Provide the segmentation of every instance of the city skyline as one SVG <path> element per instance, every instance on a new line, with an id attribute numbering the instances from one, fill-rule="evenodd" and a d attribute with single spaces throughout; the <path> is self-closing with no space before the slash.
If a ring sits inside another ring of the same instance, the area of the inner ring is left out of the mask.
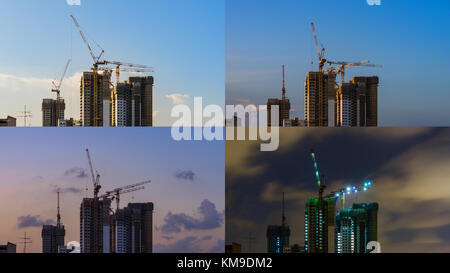
<path id="1" fill-rule="evenodd" d="M 92 197 L 92 185 L 85 149 L 89 147 L 94 169 L 100 173 L 101 193 L 119 187 L 147 180 L 152 180 L 144 189 L 121 197 L 121 205 L 122 209 L 130 203 L 153 202 L 155 207 L 153 218 L 154 252 L 219 252 L 224 250 L 224 147 L 223 142 L 175 142 L 170 136 L 170 128 L 154 128 L 150 130 L 113 128 L 100 130 L 86 128 L 80 129 L 35 128 L 27 129 L 6 130 L 0 137 L 3 143 L 9 143 L 4 147 L 0 161 L 0 219 L 0 244 L 19 242 L 18 237 L 23 237 L 24 231 L 34 242 L 27 247 L 28 252 L 41 252 L 41 236 L 42 224 L 56 224 L 56 189 L 60 188 L 62 193 L 60 198 L 61 220 L 66 230 L 66 243 L 80 240 L 80 204 L 84 196 Z M 22 245 L 18 245 L 17 252 L 22 252 Z"/>
<path id="2" fill-rule="evenodd" d="M 291 116 L 304 119 L 304 80 L 308 71 L 318 71 L 317 54 L 310 23 L 314 21 L 320 45 L 325 48 L 325 56 L 327 60 L 335 61 L 356 62 L 368 60 L 373 64 L 382 65 L 382 68 L 364 67 L 347 68 L 345 82 L 350 81 L 353 76 L 378 76 L 380 81 L 378 93 L 378 126 L 448 126 L 450 113 L 447 103 L 450 99 L 449 90 L 450 86 L 447 82 L 437 80 L 442 79 L 450 72 L 449 67 L 441 67 L 450 57 L 446 51 L 450 46 L 450 37 L 441 34 L 450 31 L 450 22 L 445 18 L 450 8 L 450 3 L 441 1 L 431 4 L 427 1 L 384 1 L 381 6 L 371 6 L 362 0 L 356 0 L 340 2 L 325 0 L 311 2 L 290 0 L 279 1 L 267 0 L 257 1 L 253 0 L 245 1 L 229 0 L 226 6 L 227 42 L 227 79 L 226 104 L 246 104 L 265 105 L 268 98 L 279 97 L 281 83 L 279 68 L 282 64 L 286 65 L 286 95 L 291 101 Z M 437 81 L 429 81 L 430 77 Z"/>
<path id="3" fill-rule="evenodd" d="M 226 244 L 241 243 L 243 253 L 248 251 L 249 234 L 255 238 L 252 247 L 254 252 L 267 252 L 266 229 L 268 225 L 281 225 L 281 194 L 285 191 L 286 207 L 286 223 L 290 228 L 290 244 L 304 246 L 304 210 L 308 198 L 318 196 L 318 189 L 309 150 L 314 148 L 319 164 L 320 172 L 325 175 L 326 188 L 324 196 L 349 185 L 356 185 L 368 180 L 374 183 L 369 191 L 346 197 L 346 209 L 354 203 L 370 203 L 375 202 L 379 204 L 378 221 L 378 238 L 383 253 L 426 252 L 448 252 L 450 239 L 445 231 L 450 227 L 448 197 L 450 190 L 448 182 L 450 158 L 449 129 L 445 128 L 360 128 L 356 130 L 351 128 L 338 130 L 331 128 L 281 128 L 280 133 L 280 147 L 277 152 L 263 153 L 259 151 L 258 143 L 235 141 L 226 142 L 226 203 L 227 211 Z M 336 208 L 340 208 L 339 201 Z"/>
<path id="4" fill-rule="evenodd" d="M 80 115 L 79 110 L 80 81 L 82 72 L 91 71 L 92 59 L 69 15 L 75 14 L 96 55 L 100 53 L 99 44 L 105 49 L 104 59 L 152 66 L 156 69 L 154 73 L 143 73 L 155 78 L 153 111 L 154 115 L 154 126 L 170 126 L 174 120 L 169 116 L 172 105 L 182 102 L 192 106 L 194 96 L 202 96 L 205 103 L 224 106 L 225 58 L 225 8 L 223 0 L 215 1 L 201 0 L 190 3 L 181 0 L 165 1 L 140 1 L 138 6 L 127 1 L 117 1 L 113 4 L 105 0 L 84 0 L 80 6 L 70 6 L 64 1 L 35 1 L 20 0 L 5 2 L 0 13 L 0 23 L 6 27 L 0 30 L 5 42 L 0 45 L 0 90 L 2 94 L 0 102 L 0 119 L 9 116 L 18 117 L 25 104 L 32 113 L 31 126 L 42 126 L 41 102 L 45 98 L 57 98 L 52 91 L 52 80 L 60 78 L 67 60 L 72 60 L 61 88 L 61 95 L 66 103 L 66 117 L 78 120 Z M 121 73 L 121 83 L 129 76 L 139 76 L 139 74 Z M 113 14 L 118 14 L 127 20 L 114 20 Z M 19 10 L 23 20 L 19 20 L 14 15 Z M 17 125 L 23 127 L 23 118 L 18 118 Z"/>

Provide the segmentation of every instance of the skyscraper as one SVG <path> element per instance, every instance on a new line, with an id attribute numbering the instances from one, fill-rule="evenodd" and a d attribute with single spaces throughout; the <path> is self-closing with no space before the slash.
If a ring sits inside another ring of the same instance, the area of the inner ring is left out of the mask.
<path id="1" fill-rule="evenodd" d="M 95 124 L 94 120 L 97 120 L 97 125 L 101 127 L 109 127 L 111 123 L 111 86 L 110 88 L 111 80 L 111 71 L 104 71 L 103 73 L 98 75 L 97 84 L 98 89 L 97 100 L 97 116 L 95 115 L 94 100 L 94 77 L 93 72 L 84 72 L 81 78 L 80 91 L 80 120 L 83 126 L 89 127 Z"/>
<path id="2" fill-rule="evenodd" d="M 128 127 L 134 127 L 153 126 L 153 90 L 154 78 L 150 76 L 145 77 L 131 77 L 124 83 L 119 83 L 117 87 L 117 91 L 115 95 L 114 109 L 112 111 L 113 115 L 114 115 L 112 124 L 121 127 L 125 126 Z"/>
<path id="3" fill-rule="evenodd" d="M 376 76 L 371 76 L 369 77 L 353 77 L 352 83 L 356 84 L 359 96 L 360 102 L 360 117 L 359 122 L 360 126 L 370 127 L 374 127 L 378 126 L 378 92 L 379 78 Z"/>
<path id="4" fill-rule="evenodd" d="M 267 245 L 268 253 L 285 253 L 286 249 L 290 247 L 290 227 L 286 224 L 286 220 L 284 208 L 284 194 L 283 192 L 282 205 L 282 222 L 281 226 L 277 225 L 269 225 L 266 232 L 267 240 Z"/>
<path id="5" fill-rule="evenodd" d="M 84 198 L 80 207 L 80 247 L 82 253 L 108 253 L 110 250 L 110 241 L 111 243 L 110 232 L 111 227 L 110 220 L 111 200 L 107 199 L 99 200 L 97 208 L 97 220 L 94 219 L 94 198 Z M 97 238 L 93 238 L 96 233 Z"/>
<path id="6" fill-rule="evenodd" d="M 308 72 L 305 81 L 305 122 L 308 127 L 315 127 L 319 126 L 321 127 L 334 126 L 335 113 L 336 87 L 336 73 L 331 72 L 326 74 L 322 72 Z"/>
<path id="7" fill-rule="evenodd" d="M 60 210 L 59 201 L 60 193 L 58 190 L 57 195 L 57 222 L 56 226 L 50 225 L 44 225 L 41 233 L 42 239 L 42 253 L 59 253 L 60 248 L 64 246 L 65 242 L 65 230 L 64 226 L 61 222 Z"/>
<path id="8" fill-rule="evenodd" d="M 42 123 L 43 127 L 58 127 L 58 117 L 57 113 L 58 109 L 57 105 L 57 101 L 53 99 L 43 99 L 42 106 Z M 65 103 L 63 99 L 62 99 L 60 100 L 59 113 L 59 119 L 64 121 Z"/>
<path id="9" fill-rule="evenodd" d="M 377 223 L 378 203 L 356 203 L 351 208 L 342 210 L 336 215 L 335 248 L 336 253 L 367 253 L 367 244 L 372 241 L 377 241 Z"/>
<path id="10" fill-rule="evenodd" d="M 334 235 L 335 213 L 335 198 L 329 198 L 324 199 L 318 198 L 308 198 L 305 210 L 305 252 L 310 253 L 333 253 L 334 249 Z"/>
<path id="11" fill-rule="evenodd" d="M 275 105 L 279 107 L 279 126 L 282 127 L 284 122 L 282 121 L 291 119 L 290 118 L 290 108 L 291 110 L 290 100 L 286 98 L 285 77 L 285 67 L 283 64 L 282 69 L 282 96 L 281 100 L 279 99 L 274 98 L 268 99 L 267 106 L 267 122 L 268 126 L 272 126 L 271 117 L 271 112 L 272 106 L 276 106 Z"/>
<path id="12" fill-rule="evenodd" d="M 152 253 L 153 249 L 153 211 L 154 207 L 153 203 L 130 203 L 127 207 L 117 210 L 114 216 L 112 216 L 112 243 L 113 241 L 111 252 L 118 253 Z"/>
<path id="13" fill-rule="evenodd" d="M 336 116 L 336 126 L 345 127 L 374 127 L 378 126 L 378 106 L 377 102 L 378 98 L 377 94 L 379 80 L 377 76 L 370 77 L 354 77 L 351 82 L 341 84 L 338 92 L 336 105 L 337 109 Z"/>

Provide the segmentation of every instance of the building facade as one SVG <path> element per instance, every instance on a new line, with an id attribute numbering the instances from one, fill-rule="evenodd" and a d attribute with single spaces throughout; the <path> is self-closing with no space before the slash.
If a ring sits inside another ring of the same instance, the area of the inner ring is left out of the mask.
<path id="1" fill-rule="evenodd" d="M 153 213 L 154 207 L 153 203 L 130 203 L 127 207 L 117 210 L 114 216 L 112 216 L 112 234 L 111 239 L 112 244 L 111 252 L 116 253 L 153 253 Z"/>
<path id="2" fill-rule="evenodd" d="M 308 127 L 329 127 L 327 126 L 333 127 L 335 123 L 335 119 L 336 87 L 336 73 L 331 72 L 326 74 L 322 72 L 308 72 L 305 81 L 305 100 L 304 104 L 305 114 L 305 122 Z"/>
<path id="3" fill-rule="evenodd" d="M 377 76 L 370 77 L 354 77 L 352 81 L 348 83 L 342 83 L 338 91 L 336 107 L 336 126 L 343 127 L 374 127 L 378 126 L 378 86 L 379 80 Z"/>
<path id="4" fill-rule="evenodd" d="M 58 113 L 58 105 L 57 100 L 51 99 L 43 99 L 42 106 L 41 111 L 42 109 L 42 126 L 45 127 L 58 127 L 59 125 L 58 116 L 57 111 Z M 65 103 L 63 99 L 61 99 L 59 105 L 59 120 L 64 120 L 65 107 Z"/>
<path id="5" fill-rule="evenodd" d="M 50 225 L 44 225 L 42 229 L 41 235 L 42 239 L 42 252 L 45 253 L 59 253 L 60 248 L 64 246 L 65 244 L 65 229 L 63 225 L 58 226 Z"/>
<path id="6" fill-rule="evenodd" d="M 118 83 L 116 93 L 115 91 L 112 113 L 112 119 L 111 124 L 120 127 L 144 127 L 153 126 L 153 90 L 154 78 L 150 76 L 144 77 L 131 77 L 123 83 Z"/>
<path id="7" fill-rule="evenodd" d="M 378 203 L 356 203 L 350 208 L 341 210 L 336 216 L 335 249 L 336 253 L 368 253 L 367 244 L 372 241 L 377 241 L 377 225 Z"/>
<path id="8" fill-rule="evenodd" d="M 111 71 L 104 71 L 103 74 L 99 73 L 97 80 L 97 99 L 96 108 L 94 107 L 95 103 L 94 88 L 94 76 L 93 72 L 84 72 L 81 78 L 80 91 L 80 120 L 83 127 L 93 127 L 96 123 L 98 127 L 109 127 L 111 124 L 111 91 L 112 93 L 111 84 Z M 97 114 L 94 113 L 96 109 Z"/>
<path id="9" fill-rule="evenodd" d="M 80 245 L 81 253 L 108 253 L 111 246 L 110 245 L 111 240 L 110 235 L 111 224 L 110 223 L 111 200 L 107 199 L 99 200 L 97 208 L 96 219 L 94 219 L 94 198 L 84 198 L 80 207 Z"/>
<path id="10" fill-rule="evenodd" d="M 279 226 L 275 225 L 270 225 L 267 229 L 266 235 L 267 239 L 267 249 L 268 253 L 283 253 L 287 250 L 285 249 L 290 247 L 290 229 L 288 225 L 283 225 Z"/>
<path id="11" fill-rule="evenodd" d="M 305 213 L 305 252 L 310 253 L 334 253 L 335 205 L 335 200 L 332 198 L 321 199 L 317 198 L 309 198 L 306 204 Z"/>

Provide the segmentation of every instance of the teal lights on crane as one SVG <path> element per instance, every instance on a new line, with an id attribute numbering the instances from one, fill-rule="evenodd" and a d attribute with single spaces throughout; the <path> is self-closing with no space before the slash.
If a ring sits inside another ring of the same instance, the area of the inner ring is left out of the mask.
<path id="1" fill-rule="evenodd" d="M 321 181 L 320 174 L 317 161 L 316 160 L 315 152 L 313 151 L 311 151 L 311 155 L 313 160 L 314 169 L 315 169 L 316 180 L 319 187 L 320 189 L 321 185 Z"/>

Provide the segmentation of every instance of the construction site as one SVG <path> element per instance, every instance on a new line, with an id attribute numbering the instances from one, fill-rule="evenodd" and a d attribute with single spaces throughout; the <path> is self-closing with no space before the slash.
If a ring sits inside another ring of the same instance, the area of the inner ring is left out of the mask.
<path id="1" fill-rule="evenodd" d="M 85 149 L 92 181 L 92 197 L 87 198 L 83 198 L 80 207 L 80 247 L 79 251 L 82 253 L 152 253 L 153 249 L 153 213 L 154 207 L 153 203 L 130 203 L 125 207 L 121 208 L 120 205 L 121 196 L 145 189 L 145 185 L 152 182 L 149 180 L 117 188 L 101 193 L 100 175 L 98 171 L 94 171 L 90 153 L 88 149 Z M 65 240 L 65 228 L 61 221 L 60 206 L 60 197 L 61 191 L 57 188 L 57 218 L 56 225 L 44 225 L 42 228 L 42 253 L 70 253 L 74 250 L 67 246 Z M 25 237 L 21 238 L 24 244 L 24 253 L 26 253 L 26 244 L 32 243 L 28 239 L 25 232 Z M 115 208 L 111 203 L 115 200 Z"/>
<path id="2" fill-rule="evenodd" d="M 323 46 L 319 46 L 319 42 L 318 37 L 314 23 L 312 21 L 311 24 L 317 54 L 318 72 L 308 72 L 305 82 L 305 124 L 309 127 L 374 127 L 378 126 L 378 88 L 379 80 L 377 76 L 363 77 L 353 77 L 352 81 L 348 82 L 345 81 L 346 69 L 353 67 L 366 67 L 381 68 L 381 65 L 372 64 L 367 60 L 357 62 L 335 61 L 329 60 L 325 55 L 326 50 Z M 340 75 L 340 82 L 338 83 L 336 77 Z"/>
<path id="3" fill-rule="evenodd" d="M 282 193 L 282 221 L 280 226 L 276 225 L 270 225 L 267 229 L 267 249 L 268 253 L 367 253 L 373 251 L 373 249 L 367 249 L 368 244 L 377 240 L 377 223 L 378 203 L 353 203 L 351 207 L 346 208 L 346 197 L 353 196 L 369 191 L 373 185 L 373 181 L 366 181 L 357 185 L 348 185 L 343 188 L 328 190 L 325 183 L 325 175 L 320 172 L 315 150 L 311 150 L 311 155 L 318 192 L 316 197 L 309 197 L 306 203 L 304 213 L 304 246 L 290 244 L 291 231 L 285 213 L 285 192 Z"/>
<path id="4" fill-rule="evenodd" d="M 363 76 L 355 77 L 347 83 L 345 77 L 347 68 L 360 67 L 381 68 L 382 65 L 372 64 L 367 60 L 357 62 L 335 61 L 329 60 L 325 55 L 326 51 L 324 47 L 319 45 L 319 41 L 315 26 L 311 21 L 311 25 L 317 57 L 317 62 L 311 61 L 311 64 L 318 63 L 318 70 L 308 72 L 305 79 L 304 90 L 304 108 L 305 116 L 302 121 L 298 117 L 290 118 L 291 106 L 291 101 L 286 97 L 285 76 L 285 65 L 282 66 L 282 96 L 281 100 L 272 98 L 267 100 L 268 118 L 268 125 L 271 126 L 270 121 L 270 110 L 273 105 L 279 106 L 280 127 L 296 127 L 300 126 L 311 127 L 378 127 L 378 90 L 379 80 L 378 76 Z M 336 80 L 340 74 L 340 81 Z"/>
<path id="5" fill-rule="evenodd" d="M 93 41 L 100 52 L 96 54 L 84 31 L 74 16 L 70 16 L 92 59 L 91 71 L 82 73 L 80 81 L 80 118 L 65 118 L 65 102 L 61 94 L 61 87 L 72 59 L 67 61 L 61 77 L 58 82 L 53 81 L 52 93 L 56 93 L 56 99 L 44 99 L 42 105 L 42 127 L 69 127 L 73 126 L 94 127 L 142 127 L 153 126 L 153 94 L 154 76 L 141 76 L 129 77 L 125 82 L 120 82 L 120 77 L 122 72 L 130 74 L 146 74 L 155 72 L 153 67 L 117 61 L 104 60 L 105 51 L 99 44 Z M 112 79 L 115 74 L 115 81 Z"/>

